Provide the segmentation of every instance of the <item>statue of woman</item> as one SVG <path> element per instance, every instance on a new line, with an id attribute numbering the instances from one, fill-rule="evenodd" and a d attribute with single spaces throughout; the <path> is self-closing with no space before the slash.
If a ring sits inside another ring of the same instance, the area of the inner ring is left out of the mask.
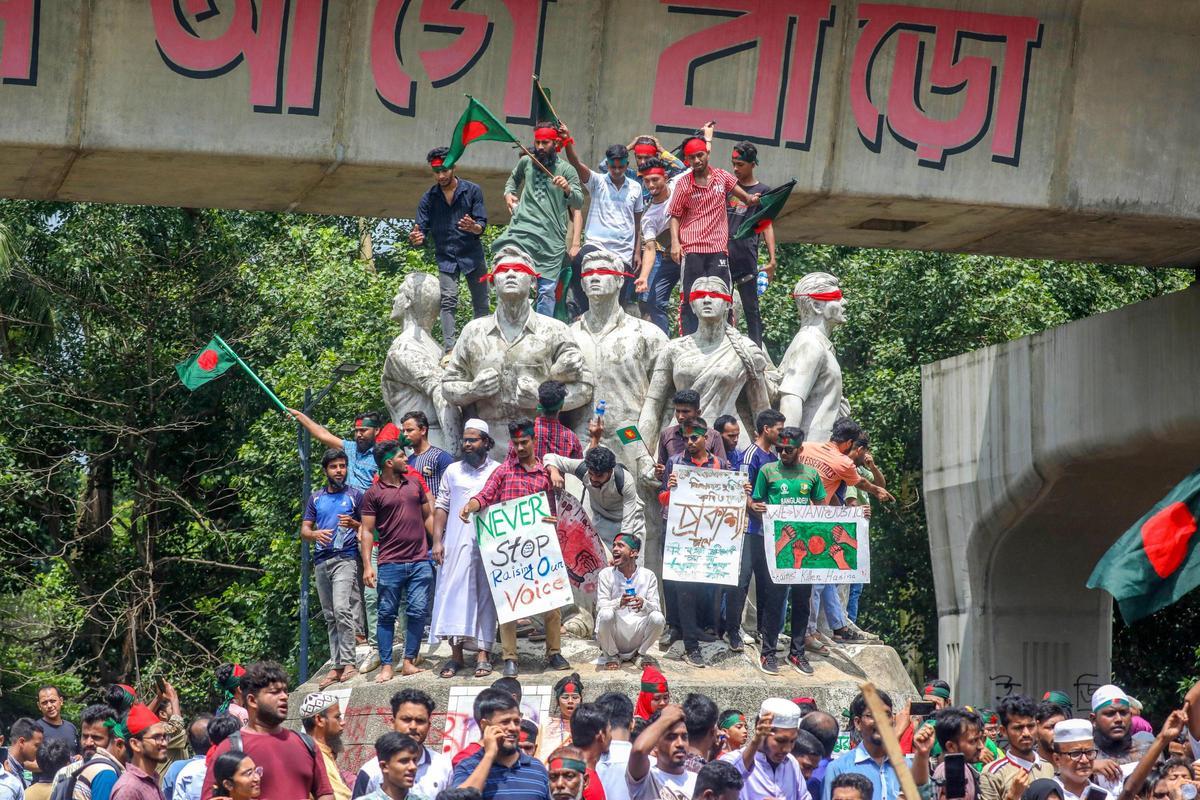
<path id="1" fill-rule="evenodd" d="M 639 423 L 641 432 L 657 432 L 662 426 L 667 405 L 676 391 L 689 388 L 699 392 L 701 399 L 700 412 L 710 426 L 720 415 L 729 414 L 742 420 L 742 446 L 749 443 L 755 415 L 770 407 L 773 387 L 769 385 L 769 373 L 773 373 L 773 366 L 762 349 L 726 322 L 733 301 L 730 291 L 722 277 L 703 277 L 695 282 L 687 301 L 700 322 L 695 333 L 669 341 L 658 355 Z"/>

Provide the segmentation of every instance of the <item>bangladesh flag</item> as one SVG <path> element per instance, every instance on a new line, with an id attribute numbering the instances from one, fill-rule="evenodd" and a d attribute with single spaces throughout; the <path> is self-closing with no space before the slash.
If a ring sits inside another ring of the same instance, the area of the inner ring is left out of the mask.
<path id="1" fill-rule="evenodd" d="M 180 380 L 186 388 L 193 391 L 207 382 L 220 376 L 237 363 L 234 357 L 218 339 L 214 338 L 196 356 L 174 365 Z"/>
<path id="2" fill-rule="evenodd" d="M 617 439 L 624 445 L 631 444 L 643 440 L 636 426 L 631 425 L 620 429 L 615 432 Z"/>
<path id="3" fill-rule="evenodd" d="M 467 146 L 475 142 L 488 140 L 517 143 L 518 139 L 482 104 L 467 94 L 469 102 L 455 129 L 444 164 L 445 168 L 453 167 Z"/>
<path id="4" fill-rule="evenodd" d="M 534 110 L 533 122 L 551 122 L 557 125 L 561 124 L 561 120 L 556 113 L 552 104 L 550 91 L 541 85 L 539 78 L 535 74 L 533 78 Z"/>
<path id="5" fill-rule="evenodd" d="M 761 195 L 758 207 L 746 217 L 734 235 L 734 239 L 742 239 L 762 232 L 775 219 L 786 203 L 796 183 L 795 178 L 786 183 Z"/>
<path id="6" fill-rule="evenodd" d="M 1197 519 L 1200 515 L 1200 468 L 1183 480 L 1117 540 L 1096 566 L 1087 582 L 1088 588 L 1103 588 L 1117 600 L 1123 619 L 1130 624 L 1173 603 L 1200 584 L 1200 547 L 1197 543 Z"/>

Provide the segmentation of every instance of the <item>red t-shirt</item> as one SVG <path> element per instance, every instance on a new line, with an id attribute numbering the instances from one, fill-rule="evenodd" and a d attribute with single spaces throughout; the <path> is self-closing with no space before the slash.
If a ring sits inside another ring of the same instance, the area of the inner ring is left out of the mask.
<path id="1" fill-rule="evenodd" d="M 583 800 L 606 800 L 606 796 L 599 776 L 594 769 L 588 768 L 586 772 L 586 786 L 582 794 Z"/>
<path id="2" fill-rule="evenodd" d="M 428 547 L 422 507 L 427 498 L 427 493 L 420 482 L 404 476 L 396 486 L 380 480 L 372 485 L 364 495 L 361 508 L 363 516 L 374 516 L 379 542 L 378 563 L 410 563 L 426 560 L 428 556 Z"/>
<path id="3" fill-rule="evenodd" d="M 706 186 L 700 186 L 695 181 L 694 172 L 680 178 L 673 188 L 667 214 L 679 218 L 679 242 L 684 253 L 721 253 L 727 251 L 729 230 L 726 208 L 727 197 L 737 185 L 737 179 L 730 173 L 722 169 L 710 166 Z"/>
<path id="4" fill-rule="evenodd" d="M 262 797 L 272 800 L 305 800 L 333 794 L 321 754 L 315 747 L 312 754 L 296 732 L 288 730 L 270 734 L 256 733 L 244 728 L 240 733 L 242 749 L 262 771 Z M 202 789 L 202 800 L 211 800 L 214 781 L 212 762 L 209 763 Z M 227 739 L 208 752 L 214 759 L 230 749 L 232 739 Z"/>

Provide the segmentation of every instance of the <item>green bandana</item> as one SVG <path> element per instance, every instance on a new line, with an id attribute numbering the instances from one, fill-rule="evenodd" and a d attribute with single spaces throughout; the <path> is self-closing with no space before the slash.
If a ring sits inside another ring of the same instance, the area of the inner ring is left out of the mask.
<path id="1" fill-rule="evenodd" d="M 120 721 L 113 719 L 109 719 L 104 722 L 104 726 L 111 732 L 114 737 L 127 741 L 130 735 L 124 721 Z"/>
<path id="2" fill-rule="evenodd" d="M 587 768 L 585 762 L 580 760 L 568 757 L 557 757 L 550 760 L 549 767 L 550 771 L 571 770 L 582 774 L 586 773 Z"/>
<path id="3" fill-rule="evenodd" d="M 745 721 L 742 714 L 736 712 L 732 712 L 719 722 L 719 727 L 722 729 L 727 729 Z"/>
<path id="4" fill-rule="evenodd" d="M 690 432 L 684 435 L 700 434 L 698 435 L 705 436 L 707 433 L 708 429 L 701 425 L 692 425 L 686 429 Z"/>
<path id="5" fill-rule="evenodd" d="M 641 544 L 637 537 L 628 533 L 623 533 L 616 536 L 614 542 L 618 541 L 623 543 L 632 550 L 640 552 Z"/>

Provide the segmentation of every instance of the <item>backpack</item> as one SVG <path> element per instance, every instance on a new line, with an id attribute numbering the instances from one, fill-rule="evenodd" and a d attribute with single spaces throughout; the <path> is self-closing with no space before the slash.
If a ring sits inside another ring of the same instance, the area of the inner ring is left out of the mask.
<path id="1" fill-rule="evenodd" d="M 314 739 L 306 733 L 298 731 L 292 731 L 303 742 L 311 757 L 315 758 L 317 754 L 317 747 Z M 244 752 L 243 744 L 240 730 L 230 735 L 227 739 L 230 743 L 229 750 L 238 750 Z"/>
<path id="2" fill-rule="evenodd" d="M 625 478 L 625 467 L 619 463 L 614 467 L 613 479 L 619 494 L 624 494 Z M 584 481 L 587 471 L 587 463 L 582 461 L 575 469 L 573 473 L 580 481 L 584 483 L 585 488 L 589 485 Z"/>

